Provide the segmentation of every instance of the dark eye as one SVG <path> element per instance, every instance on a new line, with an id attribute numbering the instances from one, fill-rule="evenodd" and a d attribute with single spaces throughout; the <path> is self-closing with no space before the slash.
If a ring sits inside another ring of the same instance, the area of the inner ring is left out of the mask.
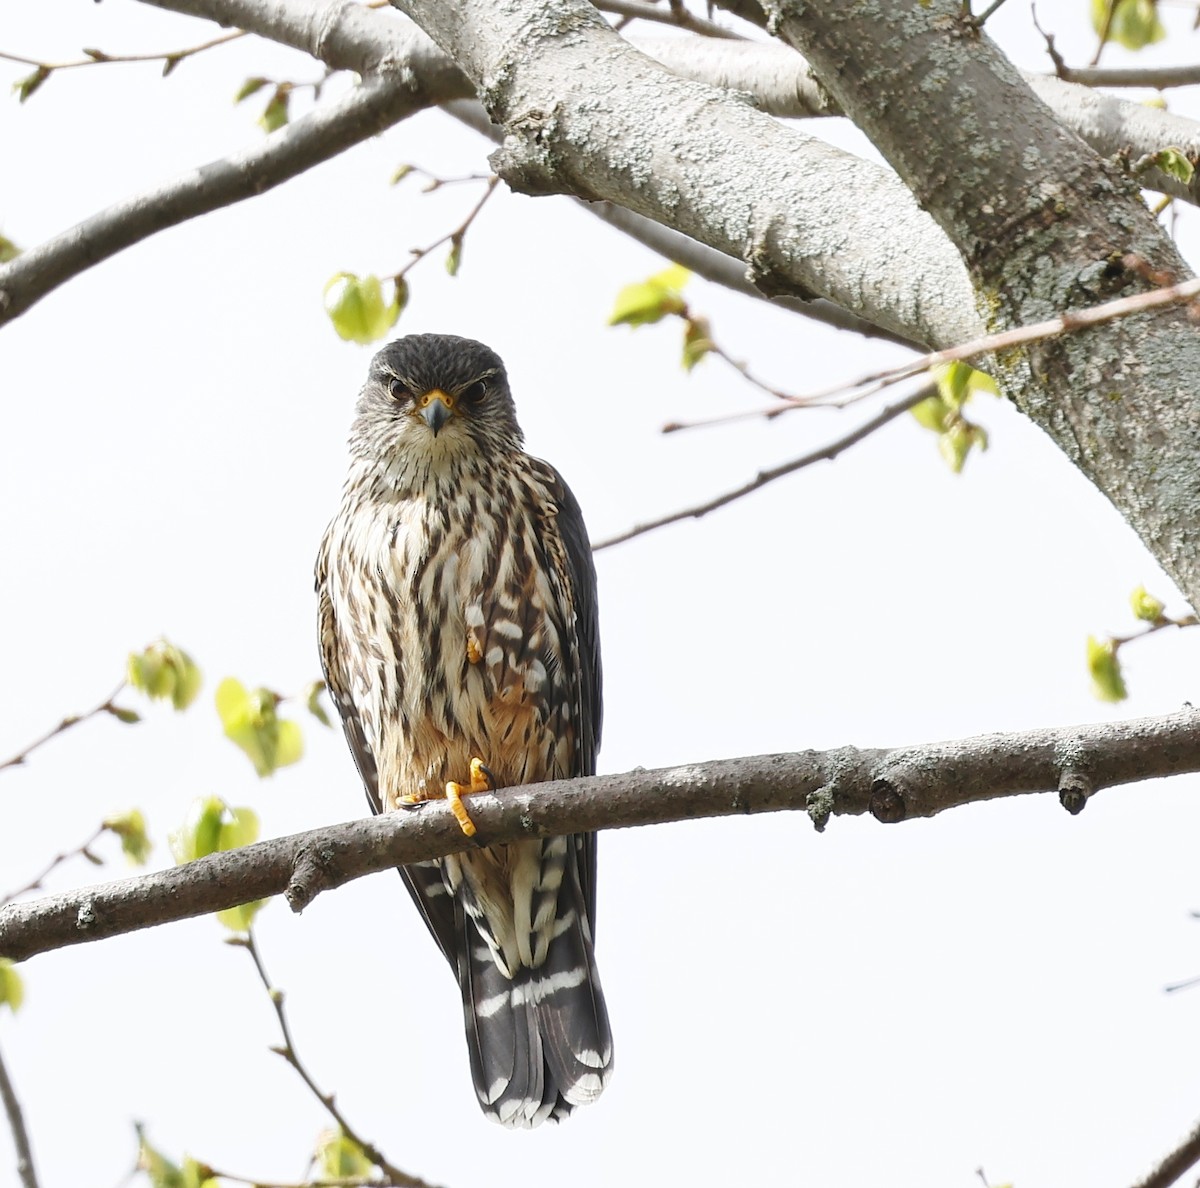
<path id="1" fill-rule="evenodd" d="M 389 385 L 389 393 L 393 400 L 400 404 L 412 400 L 412 392 L 404 383 L 398 380 L 393 380 Z"/>
<path id="2" fill-rule="evenodd" d="M 476 405 L 482 402 L 488 394 L 488 386 L 486 380 L 482 379 L 475 381 L 463 390 L 459 399 L 468 404 Z"/>

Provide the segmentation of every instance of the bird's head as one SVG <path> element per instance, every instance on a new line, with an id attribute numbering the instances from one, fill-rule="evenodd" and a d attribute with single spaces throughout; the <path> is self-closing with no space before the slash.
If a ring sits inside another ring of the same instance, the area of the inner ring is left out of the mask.
<path id="1" fill-rule="evenodd" d="M 426 470 L 440 460 L 451 461 L 471 454 L 489 456 L 519 448 L 522 440 L 503 362 L 489 347 L 472 340 L 450 335 L 424 334 L 402 337 L 390 343 L 374 356 L 359 400 L 351 436 L 351 453 L 363 460 L 391 468 L 409 461 Z"/>

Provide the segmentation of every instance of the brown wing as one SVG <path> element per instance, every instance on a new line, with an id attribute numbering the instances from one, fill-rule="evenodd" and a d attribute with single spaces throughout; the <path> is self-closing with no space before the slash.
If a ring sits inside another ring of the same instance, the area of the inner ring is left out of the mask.
<path id="1" fill-rule="evenodd" d="M 602 674 L 599 639 L 597 583 L 590 543 L 579 504 L 561 475 L 547 463 L 534 459 L 534 465 L 553 494 L 557 508 L 556 529 L 564 548 L 574 619 L 571 654 L 579 670 L 569 678 L 577 682 L 571 721 L 577 742 L 572 775 L 591 775 L 595 773 L 602 728 Z M 593 936 L 595 926 L 596 834 L 574 834 L 579 879 Z"/>
<path id="2" fill-rule="evenodd" d="M 318 599 L 319 637 L 322 666 L 327 689 L 341 719 L 345 736 L 362 780 L 371 811 L 376 814 L 382 811 L 376 760 L 366 738 L 361 719 L 350 695 L 350 684 L 343 666 L 336 616 L 329 590 L 329 535 L 327 531 L 318 555 L 315 574 L 315 583 Z M 398 869 L 427 926 L 452 967 L 457 970 L 456 952 L 460 927 L 456 920 L 453 902 L 445 892 L 440 873 L 440 863 L 432 861 Z"/>

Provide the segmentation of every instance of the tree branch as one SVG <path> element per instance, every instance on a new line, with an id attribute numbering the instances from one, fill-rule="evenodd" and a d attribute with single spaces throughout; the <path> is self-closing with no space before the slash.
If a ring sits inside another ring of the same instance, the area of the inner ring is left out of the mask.
<path id="1" fill-rule="evenodd" d="M 661 255 L 683 265 L 701 277 L 737 292 L 792 311 L 817 322 L 872 338 L 882 339 L 917 350 L 923 349 L 921 344 L 880 327 L 825 299 L 817 298 L 806 300 L 784 293 L 769 295 L 754 284 L 744 263 L 632 211 L 608 202 L 587 202 L 575 199 L 579 207 Z M 502 132 L 490 120 L 481 104 L 474 100 L 454 100 L 440 105 L 447 113 L 495 143 L 502 142 Z"/>
<path id="2" fill-rule="evenodd" d="M 258 195 L 430 105 L 435 100 L 405 76 L 391 73 L 369 78 L 339 102 L 318 109 L 266 138 L 260 145 L 208 164 L 143 194 L 123 200 L 0 267 L 0 324 L 15 318 L 56 287 L 107 258 L 165 228 L 238 201 Z"/>
<path id="3" fill-rule="evenodd" d="M 640 524 L 591 545 L 594 553 L 674 523 L 689 519 L 697 519 L 750 494 L 778 479 L 824 460 L 831 460 L 932 394 L 930 386 L 924 386 L 912 394 L 887 406 L 874 416 L 845 435 L 822 447 L 775 467 L 761 471 L 752 479 L 742 485 L 694 505 Z"/>
<path id="4" fill-rule="evenodd" d="M 1168 1188 L 1200 1161 L 1200 1123 L 1189 1134 L 1182 1143 L 1161 1160 L 1153 1170 L 1135 1184 L 1133 1188 Z"/>
<path id="5" fill-rule="evenodd" d="M 739 814 L 802 810 L 822 830 L 831 816 L 870 813 L 884 823 L 935 815 L 953 807 L 1019 794 L 1078 788 L 1082 778 L 1094 789 L 1200 770 L 1200 710 L 1189 708 L 1174 714 L 1115 723 L 980 736 L 966 740 L 886 749 L 845 748 L 712 761 L 664 769 L 550 782 L 471 796 L 471 812 L 479 837 L 468 842 L 445 802 L 331 826 L 213 855 L 182 866 L 0 909 L 0 953 L 17 961 L 45 952 L 212 912 L 283 892 L 294 911 L 300 911 L 320 893 L 376 871 L 486 845 L 568 833 Z"/>
<path id="6" fill-rule="evenodd" d="M 13 1138 L 17 1159 L 17 1172 L 22 1188 L 39 1188 L 30 1142 L 19 1101 L 3 1060 L 0 1055 L 0 1096 Z"/>
<path id="7" fill-rule="evenodd" d="M 1192 64 L 1157 67 L 1108 68 L 1098 67 L 1072 68 L 1064 64 L 1059 70 L 1059 77 L 1065 81 L 1090 87 L 1145 87 L 1161 89 L 1200 84 L 1200 66 Z"/>
<path id="8" fill-rule="evenodd" d="M 756 284 L 771 295 L 823 296 L 902 336 L 939 346 L 971 337 L 980 329 L 974 298 L 960 258 L 893 174 L 767 117 L 740 98 L 656 68 L 581 0 L 464 1 L 450 6 L 431 0 L 396 0 L 465 71 L 506 135 L 504 147 L 491 157 L 493 167 L 518 193 L 565 193 L 591 201 L 611 201 L 749 264 Z"/>
<path id="9" fill-rule="evenodd" d="M 781 37 L 800 51 L 961 252 L 994 331 L 1187 278 L 1189 267 L 1126 178 L 1107 167 L 1037 98 L 990 40 L 972 31 L 958 0 L 934 0 L 875 9 L 825 0 L 768 0 Z M 1003 389 L 1125 517 L 1195 609 L 1200 609 L 1200 489 L 1192 434 L 1200 414 L 1200 394 L 1181 378 L 1200 373 L 1200 338 L 1187 310 L 1176 309 L 1107 324 L 1097 330 L 1049 339 L 1019 351 L 997 355 L 992 373 Z M 912 86 L 913 77 L 944 78 L 945 86 L 929 92 Z M 1134 271 L 1121 263 L 1133 256 L 1145 263 Z M 1006 113 L 984 127 L 985 113 Z M 904 56 L 889 51 L 903 43 Z"/>

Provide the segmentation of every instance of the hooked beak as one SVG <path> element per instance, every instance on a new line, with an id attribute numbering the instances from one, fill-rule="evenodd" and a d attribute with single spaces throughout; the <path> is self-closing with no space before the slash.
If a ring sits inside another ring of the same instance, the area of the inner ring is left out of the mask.
<path id="1" fill-rule="evenodd" d="M 424 394 L 419 400 L 420 414 L 435 436 L 448 421 L 454 412 L 454 399 L 437 388 Z"/>

